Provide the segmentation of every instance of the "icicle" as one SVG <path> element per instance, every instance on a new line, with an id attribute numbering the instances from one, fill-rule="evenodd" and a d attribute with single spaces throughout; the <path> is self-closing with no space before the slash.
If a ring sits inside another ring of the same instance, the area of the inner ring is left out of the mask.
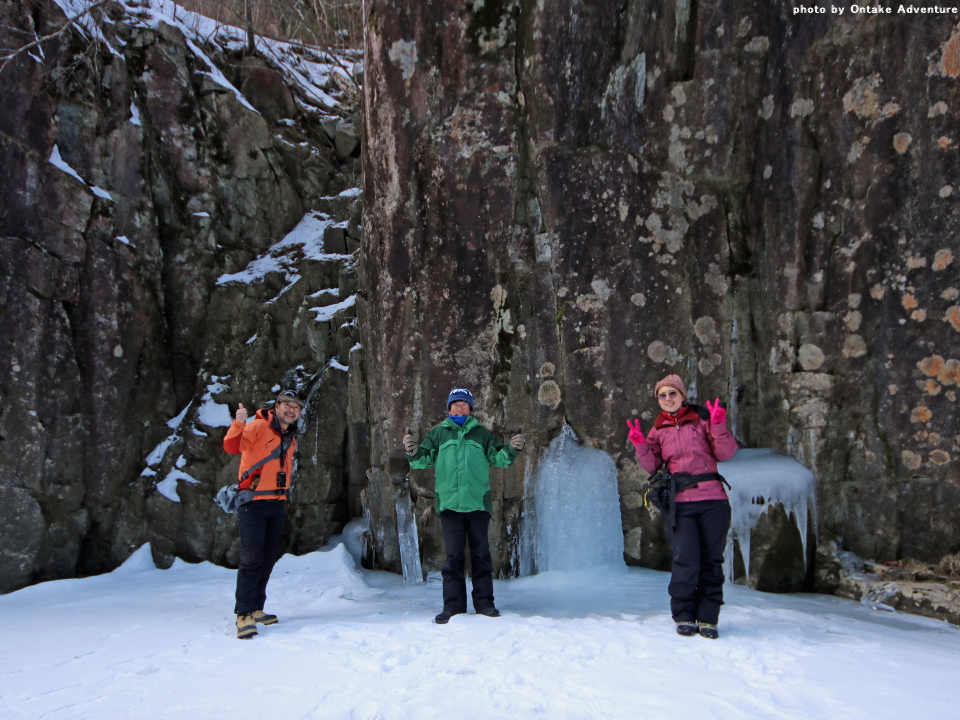
<path id="1" fill-rule="evenodd" d="M 406 487 L 402 487 L 398 492 L 396 497 L 397 525 L 402 568 L 405 584 L 411 585 L 423 582 L 422 568 L 420 562 L 418 537 L 414 511 L 410 493 Z"/>
<path id="2" fill-rule="evenodd" d="M 536 528 L 536 511 L 534 501 L 534 492 L 535 476 L 532 471 L 534 463 L 530 462 L 525 464 L 524 479 L 524 495 L 525 499 L 518 550 L 517 566 L 522 577 L 536 574 L 535 559 L 537 548 L 535 526 Z"/>
<path id="3" fill-rule="evenodd" d="M 728 491 L 732 510 L 731 536 L 728 541 L 724 565 L 728 580 L 733 580 L 733 539 L 739 542 L 746 575 L 750 574 L 750 536 L 763 513 L 778 504 L 782 504 L 788 516 L 793 518 L 801 537 L 805 568 L 807 563 L 808 534 L 811 520 L 816 528 L 815 476 L 806 466 L 774 449 L 740 449 L 731 461 L 719 463 L 719 472 L 728 480 L 732 489 Z"/>

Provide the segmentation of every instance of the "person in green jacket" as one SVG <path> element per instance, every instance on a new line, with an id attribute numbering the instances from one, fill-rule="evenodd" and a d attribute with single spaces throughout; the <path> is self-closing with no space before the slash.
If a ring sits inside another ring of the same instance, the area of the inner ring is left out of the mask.
<path id="1" fill-rule="evenodd" d="M 524 438 L 519 432 L 511 438 L 510 445 L 506 445 L 472 415 L 474 400 L 471 391 L 457 388 L 451 391 L 447 400 L 448 418 L 428 432 L 425 440 L 418 446 L 409 431 L 402 440 L 412 469 L 425 469 L 435 465 L 436 491 L 435 508 L 441 520 L 442 534 L 447 556 L 442 572 L 443 582 L 443 611 L 435 617 L 436 624 L 446 624 L 453 615 L 465 613 L 467 609 L 465 570 L 465 546 L 469 540 L 471 561 L 472 600 L 476 613 L 495 618 L 501 615 L 494 604 L 493 583 L 493 567 L 488 538 L 488 526 L 492 511 L 489 471 L 491 465 L 504 469 L 510 467 L 524 446 Z"/>

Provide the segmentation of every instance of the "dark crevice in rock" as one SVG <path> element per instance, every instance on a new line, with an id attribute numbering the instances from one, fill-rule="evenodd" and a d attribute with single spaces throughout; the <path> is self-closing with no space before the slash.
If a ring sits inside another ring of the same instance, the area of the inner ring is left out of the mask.
<path id="1" fill-rule="evenodd" d="M 700 10 L 700 0 L 677 0 L 674 6 L 676 28 L 675 33 L 676 40 L 674 68 L 671 80 L 675 82 L 685 82 L 693 80 L 695 76 L 698 40 L 698 18 Z"/>

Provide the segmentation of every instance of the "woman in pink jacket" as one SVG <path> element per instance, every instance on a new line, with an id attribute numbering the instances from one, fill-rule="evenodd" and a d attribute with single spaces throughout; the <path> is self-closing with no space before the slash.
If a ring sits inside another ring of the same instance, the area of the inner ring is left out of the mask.
<path id="1" fill-rule="evenodd" d="M 726 412 L 716 400 L 705 409 L 686 403 L 686 389 L 680 377 L 672 373 L 657 383 L 654 391 L 662 411 L 645 438 L 638 420 L 626 422 L 630 430 L 628 437 L 635 447 L 639 464 L 651 475 L 664 466 L 674 477 L 676 492 L 672 509 L 673 522 L 666 516 L 666 529 L 673 553 L 672 574 L 669 589 L 672 615 L 681 636 L 701 635 L 712 640 L 718 637 L 717 622 L 723 599 L 723 556 L 732 514 L 722 478 L 717 472 L 717 462 L 729 460 L 737 450 L 736 440 L 726 425 Z"/>

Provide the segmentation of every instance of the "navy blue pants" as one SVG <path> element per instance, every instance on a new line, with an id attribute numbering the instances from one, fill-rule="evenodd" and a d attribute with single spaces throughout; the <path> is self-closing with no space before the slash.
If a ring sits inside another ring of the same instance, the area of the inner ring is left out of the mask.
<path id="1" fill-rule="evenodd" d="M 731 519 L 731 510 L 728 500 L 707 500 L 703 501 L 676 503 L 675 528 L 666 528 L 673 555 L 672 575 L 669 587 L 672 616 L 675 621 L 696 621 L 716 625 L 723 600 L 723 557 Z"/>
<path id="2" fill-rule="evenodd" d="M 485 511 L 460 512 L 445 510 L 440 513 L 442 534 L 447 555 L 446 561 L 442 569 L 444 610 L 453 613 L 465 613 L 467 609 L 467 600 L 465 576 L 465 544 L 469 541 L 471 562 L 472 600 L 476 612 L 494 606 L 493 583 L 493 567 L 488 538 L 488 527 L 491 515 Z"/>
<path id="3" fill-rule="evenodd" d="M 239 615 L 265 609 L 266 587 L 273 568 L 279 556 L 280 542 L 285 520 L 285 500 L 255 500 L 241 506 L 237 512 L 241 543 L 240 562 L 237 579 L 235 613 Z"/>

